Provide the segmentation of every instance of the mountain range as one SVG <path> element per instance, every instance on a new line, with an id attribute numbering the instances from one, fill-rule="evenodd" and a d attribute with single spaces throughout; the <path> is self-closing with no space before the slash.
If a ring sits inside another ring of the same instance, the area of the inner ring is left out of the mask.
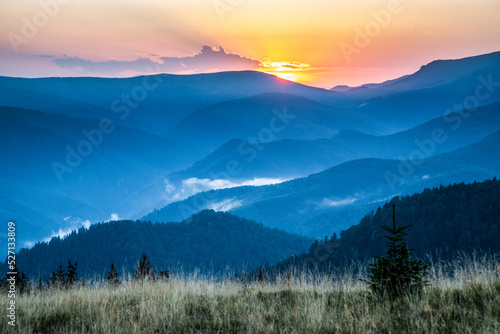
<path id="1" fill-rule="evenodd" d="M 433 132 L 440 128 L 447 139 L 433 146 L 432 153 L 424 148 L 426 157 L 437 155 L 474 143 L 500 129 L 500 102 L 487 106 L 479 107 L 473 111 L 461 110 L 429 121 L 416 127 L 390 135 L 380 136 L 369 135 L 358 131 L 346 130 L 330 137 L 311 140 L 296 140 L 286 139 L 263 143 L 254 143 L 239 139 L 232 139 L 203 159 L 184 170 L 166 176 L 173 185 L 182 186 L 182 182 L 191 178 L 204 179 L 223 179 L 238 183 L 258 178 L 292 179 L 313 174 L 347 161 L 365 158 L 383 158 L 388 159 L 409 158 L 413 151 L 422 149 L 432 138 Z M 239 168 L 233 174 L 227 167 L 237 163 Z"/>
<path id="2" fill-rule="evenodd" d="M 386 200 L 395 196 L 416 192 L 424 188 L 453 182 L 458 179 L 467 182 L 494 177 L 500 173 L 500 157 L 490 154 L 500 149 L 500 130 L 479 142 L 451 152 L 420 160 L 393 160 L 373 158 L 353 160 L 312 175 L 277 184 L 265 186 L 246 186 L 214 190 L 199 193 L 179 202 L 175 202 L 142 218 L 144 220 L 159 221 L 178 221 L 202 209 L 211 209 L 229 211 L 237 215 L 262 222 L 266 225 L 292 232 L 317 237 L 331 234 L 352 225 L 363 216 L 362 211 L 358 211 L 361 216 L 352 214 L 353 206 L 361 205 L 362 210 L 374 208 Z M 319 225 L 312 222 L 325 213 L 330 216 L 330 220 Z M 346 214 L 342 214 L 346 206 L 349 207 Z"/>
<path id="3" fill-rule="evenodd" d="M 204 209 L 225 211 L 291 232 L 317 237 L 344 229 L 358 221 L 367 212 L 393 196 L 407 194 L 444 183 L 481 180 L 498 175 L 498 145 L 500 88 L 500 52 L 455 60 L 439 60 L 423 66 L 415 73 L 379 84 L 328 90 L 297 84 L 263 73 L 250 71 L 187 75 L 164 74 L 120 79 L 102 78 L 50 78 L 32 79 L 0 77 L 0 125 L 3 136 L 0 145 L 0 155 L 4 158 L 0 168 L 1 196 L 0 219 L 16 221 L 19 233 L 17 245 L 21 247 L 92 224 L 121 218 L 150 220 L 156 222 L 182 221 Z M 0 231 L 0 247 L 4 246 L 5 232 Z"/>

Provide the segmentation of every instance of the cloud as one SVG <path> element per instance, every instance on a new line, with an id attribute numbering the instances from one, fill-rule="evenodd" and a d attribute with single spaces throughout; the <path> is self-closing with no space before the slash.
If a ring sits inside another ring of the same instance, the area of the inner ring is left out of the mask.
<path id="1" fill-rule="evenodd" d="M 71 215 L 63 218 L 64 221 L 69 223 L 70 226 L 63 228 L 59 228 L 58 231 L 52 231 L 50 236 L 42 240 L 42 242 L 49 242 L 53 237 L 57 237 L 61 238 L 61 239 L 70 234 L 74 231 L 78 231 L 79 227 L 89 228 L 91 224 L 90 220 L 83 220 L 77 217 L 72 219 Z M 30 248 L 34 246 L 38 241 L 25 241 L 22 247 Z"/>
<path id="2" fill-rule="evenodd" d="M 206 208 L 211 209 L 217 211 L 229 211 L 232 209 L 242 206 L 242 201 L 234 198 L 230 199 L 226 199 L 220 202 L 216 202 L 208 204 Z"/>
<path id="3" fill-rule="evenodd" d="M 322 202 L 319 205 L 319 207 L 336 207 L 345 206 L 353 203 L 357 200 L 354 198 L 347 198 L 339 200 L 331 200 L 327 198 L 324 198 Z"/>
<path id="4" fill-rule="evenodd" d="M 176 201 L 179 201 L 201 192 L 206 191 L 231 188 L 242 186 L 261 186 L 281 183 L 288 180 L 277 178 L 256 178 L 240 182 L 235 182 L 223 179 L 216 179 L 214 180 L 208 179 L 190 178 L 182 181 L 180 185 L 176 187 L 167 179 L 164 180 L 165 186 L 165 192 L 171 196 L 166 198 L 169 203 Z"/>
<path id="5" fill-rule="evenodd" d="M 67 68 L 99 74 L 117 75 L 123 72 L 132 71 L 140 73 L 170 73 L 174 74 L 211 72 L 233 70 L 255 70 L 263 67 L 262 63 L 258 60 L 231 53 L 227 53 L 220 45 L 218 48 L 205 45 L 198 54 L 192 56 L 182 57 L 172 57 L 162 56 L 155 54 L 149 54 L 132 61 L 119 61 L 115 60 L 103 61 L 95 61 L 84 59 L 77 57 L 65 57 L 54 59 L 51 61 L 61 68 Z"/>
<path id="6" fill-rule="evenodd" d="M 169 194 L 174 193 L 174 192 L 176 189 L 176 188 L 174 184 L 169 181 L 171 180 L 165 179 L 164 181 L 165 185 L 165 189 L 164 187 L 165 192 Z"/>
<path id="7" fill-rule="evenodd" d="M 74 230 L 78 231 L 78 228 L 83 227 L 88 229 L 90 227 L 91 223 L 88 219 L 83 221 L 79 218 L 77 217 L 70 221 L 70 226 L 66 228 L 59 228 L 58 232 L 52 231 L 52 235 L 44 240 L 43 241 L 47 242 L 51 240 L 53 237 L 57 237 L 62 238 L 70 234 Z M 65 217 L 64 220 L 67 221 L 72 217 Z"/>
<path id="8" fill-rule="evenodd" d="M 112 213 L 110 217 L 110 221 L 117 221 L 121 219 L 117 213 Z"/>
<path id="9" fill-rule="evenodd" d="M 309 64 L 305 64 L 297 62 L 290 61 L 286 61 L 276 62 L 267 61 L 262 64 L 263 68 L 269 69 L 275 71 L 303 70 L 309 68 L 310 66 Z"/>
<path id="10" fill-rule="evenodd" d="M 254 178 L 254 179 L 242 182 L 240 185 L 243 186 L 261 186 L 265 185 L 278 184 L 283 182 L 288 181 L 288 179 L 272 178 Z"/>

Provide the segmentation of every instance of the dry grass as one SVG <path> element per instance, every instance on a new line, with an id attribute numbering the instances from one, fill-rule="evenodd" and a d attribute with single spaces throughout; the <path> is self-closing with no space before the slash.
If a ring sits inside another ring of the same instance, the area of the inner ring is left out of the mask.
<path id="1" fill-rule="evenodd" d="M 350 274 L 332 277 L 315 277 L 306 274 L 296 275 L 289 282 L 279 278 L 274 283 L 248 284 L 227 280 L 221 281 L 207 279 L 194 276 L 181 278 L 175 277 L 168 282 L 148 282 L 141 284 L 128 281 L 116 289 L 108 288 L 97 282 L 90 285 L 69 290 L 40 292 L 17 297 L 17 326 L 14 331 L 7 325 L 5 315 L 0 319 L 0 332 L 37 333 L 420 333 L 500 333 L 500 264 L 491 258 L 469 259 L 449 264 L 433 264 L 431 274 L 432 284 L 418 297 L 406 297 L 396 301 L 376 300 L 370 296 L 364 284 Z M 2 310 L 7 304 L 5 293 L 2 297 Z"/>

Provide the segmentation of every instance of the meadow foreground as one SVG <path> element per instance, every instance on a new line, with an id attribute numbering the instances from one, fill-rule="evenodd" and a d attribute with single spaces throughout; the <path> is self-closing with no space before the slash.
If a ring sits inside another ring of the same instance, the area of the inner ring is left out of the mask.
<path id="1" fill-rule="evenodd" d="M 4 333 L 12 332 L 25 333 L 496 333 L 500 332 L 500 262 L 492 258 L 469 259 L 448 264 L 435 264 L 431 267 L 430 278 L 431 283 L 419 297 L 409 296 L 395 300 L 377 300 L 371 296 L 365 284 L 358 279 L 365 276 L 362 267 L 330 276 L 316 276 L 309 274 L 294 275 L 291 279 L 281 278 L 263 283 L 248 283 L 230 280 L 215 280 L 193 275 L 189 277 L 172 277 L 169 281 L 140 283 L 126 279 L 119 287 L 111 288 L 98 281 L 89 281 L 83 286 L 66 290 L 47 290 L 18 296 L 16 328 L 9 327 L 5 318 L 1 320 L 0 331 Z M 6 306 L 6 299 L 2 294 L 2 307 Z"/>

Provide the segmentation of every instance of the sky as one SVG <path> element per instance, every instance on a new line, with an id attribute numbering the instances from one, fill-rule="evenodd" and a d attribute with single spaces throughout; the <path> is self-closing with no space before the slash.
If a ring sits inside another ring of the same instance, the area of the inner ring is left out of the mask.
<path id="1" fill-rule="evenodd" d="M 384 81 L 415 72 L 423 65 L 437 59 L 453 59 L 500 51 L 500 0 L 494 0 L 290 0 L 284 1 L 242 0 L 0 0 L 0 75 L 22 77 L 78 76 L 125 77 L 137 75 L 159 73 L 189 74 L 235 70 L 257 70 L 308 85 L 325 88 L 341 85 L 353 86 Z"/>

